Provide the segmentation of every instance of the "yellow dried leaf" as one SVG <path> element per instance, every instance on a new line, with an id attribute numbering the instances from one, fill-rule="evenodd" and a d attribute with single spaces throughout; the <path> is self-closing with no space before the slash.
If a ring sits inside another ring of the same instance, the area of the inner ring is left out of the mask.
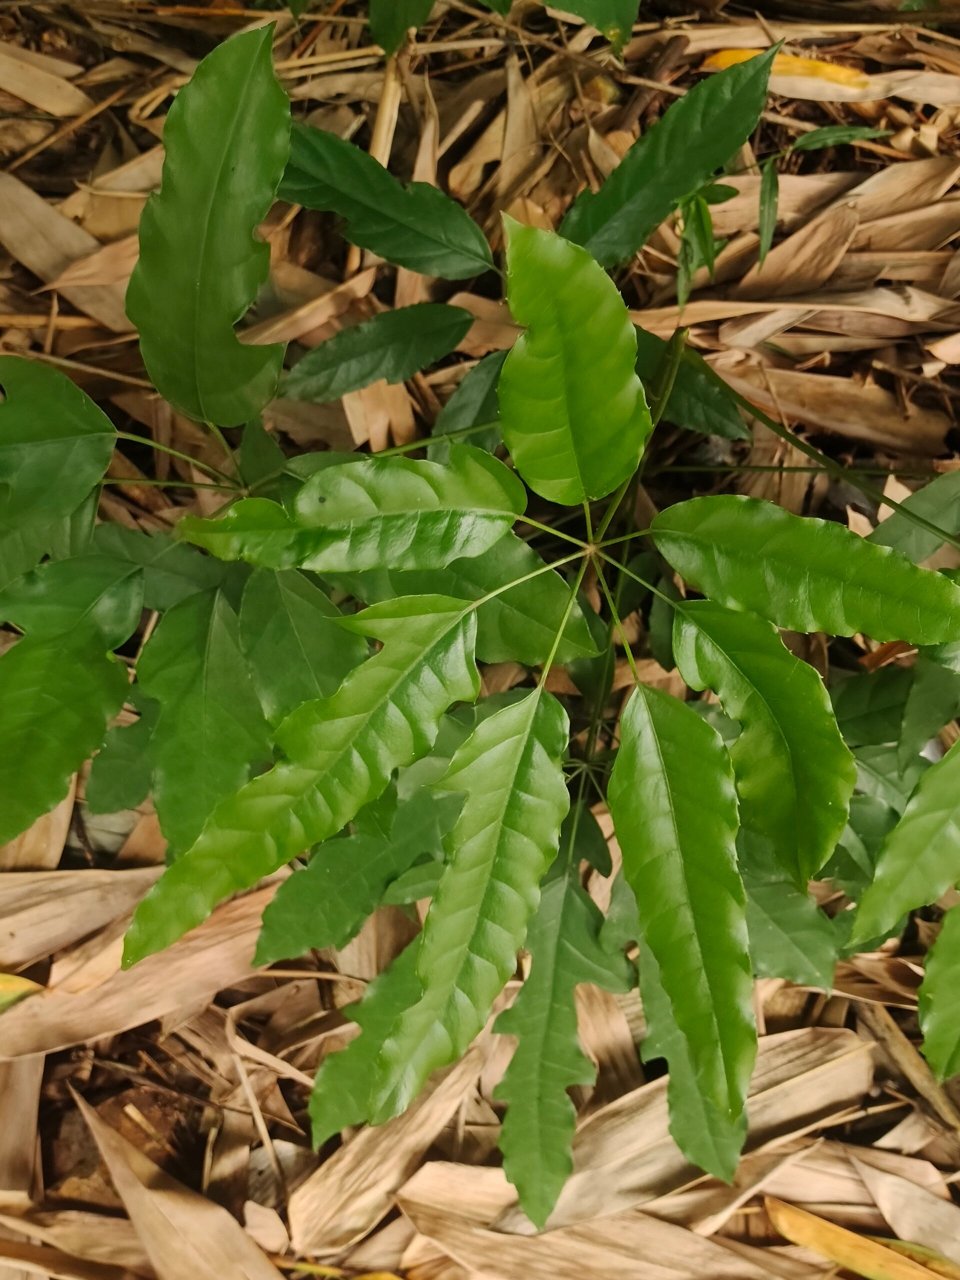
<path id="1" fill-rule="evenodd" d="M 857 89 L 866 89 L 870 83 L 867 75 L 844 66 L 821 60 L 777 53 L 772 64 L 771 75 L 788 75 L 815 78 Z M 711 54 L 703 63 L 702 70 L 719 71 L 746 61 L 765 51 L 760 49 L 723 49 Z"/>
<path id="2" fill-rule="evenodd" d="M 768 1197 L 764 1199 L 766 1211 L 777 1231 L 793 1244 L 806 1247 L 867 1280 L 934 1280 L 936 1273 L 908 1257 L 904 1257 L 883 1245 L 779 1200 Z"/>

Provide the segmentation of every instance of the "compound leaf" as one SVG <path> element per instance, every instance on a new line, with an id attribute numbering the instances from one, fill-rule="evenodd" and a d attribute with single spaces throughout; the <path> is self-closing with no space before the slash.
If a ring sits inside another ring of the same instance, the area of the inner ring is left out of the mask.
<path id="1" fill-rule="evenodd" d="M 756 1040 L 752 1006 L 752 978 L 745 914 L 745 896 L 736 861 L 737 801 L 730 759 L 717 732 L 689 706 L 656 689 L 640 685 L 632 695 L 620 720 L 621 743 L 610 779 L 608 799 L 622 853 L 625 876 L 637 899 L 642 937 L 656 959 L 665 995 L 704 1102 L 734 1116 L 742 1109 L 755 1053 Z"/>
<path id="2" fill-rule="evenodd" d="M 419 28 L 428 19 L 435 0 L 370 0 L 370 28 L 374 39 L 388 55 L 394 54 L 403 42 L 409 28 Z"/>
<path id="3" fill-rule="evenodd" d="M 430 184 L 414 183 L 405 188 L 378 162 L 360 148 L 328 132 L 297 123 L 293 129 L 290 160 L 280 190 L 281 198 L 308 208 L 335 212 L 346 220 L 346 238 L 397 265 L 446 279 L 460 279 L 480 275 L 493 268 L 493 259 L 482 231 L 462 207 Z"/>
<path id="4" fill-rule="evenodd" d="M 472 701 L 479 691 L 479 676 L 474 662 L 475 616 L 463 601 L 433 596 L 392 601 L 341 621 L 348 630 L 384 640 L 383 649 L 349 674 L 333 696 L 303 704 L 280 725 L 276 738 L 286 758 L 219 804 L 194 846 L 169 868 L 138 909 L 127 936 L 124 961 L 127 966 L 164 947 L 201 922 L 221 899 L 255 884 L 313 845 L 329 838 L 386 789 L 393 771 L 426 754 L 434 742 L 443 712 L 455 701 Z"/>
<path id="5" fill-rule="evenodd" d="M 754 614 L 733 611 L 708 600 L 685 603 L 675 616 L 674 655 L 683 679 L 694 689 L 710 688 L 717 694 L 726 714 L 741 723 L 742 733 L 730 750 L 739 796 L 742 825 L 768 838 L 775 856 L 798 885 L 804 885 L 829 858 L 843 833 L 856 780 L 855 763 L 839 732 L 823 682 L 817 672 L 786 649 L 773 626 Z"/>
<path id="6" fill-rule="evenodd" d="M 960 983 L 956 980 L 960 969 L 960 908 L 955 906 L 945 913 L 940 933 L 926 959 L 924 980 L 919 993 L 919 1016 L 924 1038 L 924 1054 L 939 1079 L 943 1080 L 960 1073 Z"/>
<path id="7" fill-rule="evenodd" d="M 0 592 L 0 618 L 38 639 L 52 639 L 81 631 L 98 635 L 104 649 L 116 648 L 129 638 L 138 624 L 143 605 L 143 573 L 138 566 L 107 556 L 90 554 L 65 560 L 48 562 L 26 574 Z"/>
<path id="8" fill-rule="evenodd" d="M 673 567 L 701 592 L 731 607 L 757 612 L 781 627 L 804 632 L 820 631 L 847 636 L 863 632 L 878 640 L 903 640 L 918 644 L 933 644 L 955 638 L 960 630 L 960 588 L 943 575 L 919 568 L 895 551 L 869 543 L 835 522 L 796 516 L 771 503 L 733 495 L 697 498 L 669 508 L 656 517 L 651 525 L 657 547 Z"/>
<path id="9" fill-rule="evenodd" d="M 572 1168 L 571 1147 L 577 1114 L 567 1089 L 593 1083 L 597 1071 L 579 1042 L 575 996 L 577 985 L 588 981 L 611 991 L 624 992 L 630 989 L 632 972 L 623 955 L 612 954 L 601 945 L 602 914 L 578 883 L 576 867 L 545 884 L 538 909 L 532 920 L 526 945 L 531 955 L 531 971 L 512 1007 L 499 1016 L 494 1030 L 517 1037 L 517 1047 L 495 1096 L 508 1104 L 500 1141 L 506 1175 L 518 1190 L 523 1210 L 539 1229 L 543 1227 Z"/>
<path id="10" fill-rule="evenodd" d="M 284 395 L 311 403 L 328 402 L 382 379 L 390 383 L 400 383 L 452 351 L 464 337 L 473 323 L 473 315 L 462 308 L 434 303 L 421 303 L 382 313 L 363 323 L 344 329 L 303 356 L 284 379 Z"/>
<path id="11" fill-rule="evenodd" d="M 129 684 L 124 666 L 105 654 L 101 639 L 87 633 L 72 637 L 24 638 L 0 656 L 0 843 L 10 840 L 55 806 L 67 793 L 70 777 L 103 741 L 107 726 L 122 704 Z"/>
<path id="12" fill-rule="evenodd" d="M 582 191 L 561 224 L 561 234 L 584 247 L 605 267 L 613 267 L 631 257 L 674 209 L 707 182 L 732 157 L 753 132 L 764 108 L 768 78 L 776 48 L 701 82 L 669 108 L 661 120 L 644 132 L 597 192 Z"/>
<path id="13" fill-rule="evenodd" d="M 397 1022 L 383 1045 L 373 1118 L 379 1122 L 407 1108 L 432 1072 L 461 1056 L 482 1027 L 498 994 L 516 966 L 516 955 L 538 903 L 540 880 L 558 849 L 560 828 L 570 803 L 561 766 L 569 732 L 566 713 L 554 696 L 539 689 L 484 720 L 457 751 L 437 788 L 465 795 L 461 814 L 445 842 L 449 859 L 424 925 L 417 964 L 423 995 Z"/>
<path id="14" fill-rule="evenodd" d="M 526 330 L 507 356 L 498 386 L 503 435 L 518 470 L 533 490 L 550 500 L 571 506 L 607 495 L 634 472 L 653 426 L 642 385 L 635 371 L 637 347 L 635 330 L 616 285 L 586 252 L 555 234 L 506 219 L 508 298 L 512 315 Z"/>
<path id="15" fill-rule="evenodd" d="M 165 157 L 160 190 L 148 200 L 140 221 L 140 256 L 127 292 L 127 312 L 140 334 L 141 353 L 151 378 L 163 396 L 189 417 L 225 426 L 240 425 L 253 417 L 275 392 L 283 360 L 283 345 L 241 345 L 233 329 L 268 276 L 269 247 L 255 235 L 274 199 L 289 152 L 290 105 L 272 70 L 272 25 L 232 36 L 203 59 L 189 83 L 179 92 L 167 116 L 164 131 Z"/>
<path id="16" fill-rule="evenodd" d="M 215 806 L 245 782 L 252 766 L 270 757 L 267 725 L 240 647 L 237 616 L 219 590 L 191 596 L 166 613 L 145 647 L 138 665 L 138 680 L 144 694 L 160 703 L 159 717 L 152 736 L 151 753 L 154 765 L 154 797 L 161 828 L 173 851 L 180 853 L 194 842 Z"/>

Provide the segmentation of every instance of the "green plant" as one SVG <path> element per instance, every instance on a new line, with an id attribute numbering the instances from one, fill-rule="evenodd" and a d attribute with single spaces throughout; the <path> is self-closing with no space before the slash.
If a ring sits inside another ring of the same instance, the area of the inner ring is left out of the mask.
<path id="1" fill-rule="evenodd" d="M 271 71 L 269 27 L 229 39 L 206 59 L 169 111 L 162 188 L 147 206 L 129 302 L 149 372 L 166 400 L 211 429 L 225 453 L 209 482 L 227 492 L 219 515 L 181 520 L 176 539 L 93 523 L 97 491 L 117 435 L 109 420 L 60 373 L 13 357 L 0 358 L 1 618 L 24 634 L 0 659 L 0 840 L 16 835 L 65 795 L 69 777 L 95 749 L 87 803 L 106 812 L 153 796 L 172 861 L 137 912 L 126 939 L 127 965 L 174 942 L 230 895 L 295 862 L 266 912 L 256 958 L 262 963 L 348 942 L 378 905 L 432 899 L 421 934 L 349 1011 L 361 1034 L 322 1065 L 310 1106 L 316 1142 L 354 1123 L 383 1121 L 407 1107 L 431 1074 L 460 1056 L 493 1013 L 526 945 L 531 976 L 494 1028 L 518 1042 L 502 1086 L 504 1163 L 532 1220 L 544 1224 L 569 1171 L 574 1112 L 566 1090 L 593 1077 L 577 1038 L 574 991 L 584 981 L 623 991 L 639 978 L 649 1028 L 644 1054 L 668 1060 L 674 1135 L 694 1161 L 730 1178 L 745 1135 L 744 1102 L 756 1046 L 751 983 L 756 972 L 827 986 L 840 949 L 879 938 L 960 879 L 958 749 L 928 768 L 918 752 L 960 704 L 960 586 L 913 563 L 955 535 L 958 482 L 946 476 L 900 507 L 873 539 L 754 500 L 722 494 L 673 505 L 637 528 L 634 500 L 651 434 L 660 420 L 735 438 L 746 433 L 737 400 L 678 335 L 668 343 L 636 329 L 610 274 L 673 209 L 707 209 L 716 174 L 755 128 L 773 52 L 703 82 L 642 137 L 602 189 L 579 197 L 556 235 L 506 220 L 506 296 L 523 335 L 508 355 L 480 361 L 438 419 L 431 439 L 373 456 L 324 452 L 287 460 L 256 419 L 281 377 L 283 350 L 242 344 L 233 328 L 264 280 L 267 253 L 255 232 L 275 195 L 341 216 L 347 237 L 393 263 L 448 279 L 492 272 L 494 261 L 479 226 L 435 188 L 400 183 L 360 150 L 331 135 L 296 124 Z M 342 332 L 283 374 L 287 391 L 324 400 L 382 377 L 402 379 L 454 349 L 468 321 L 459 309 L 432 302 Z M 779 628 L 922 645 L 915 669 L 845 680 L 828 696 L 819 676 L 784 645 Z M 944 1074 L 960 1066 L 951 978 L 960 957 L 955 909 L 932 959 L 922 1001 L 931 1063 Z M 643 684 L 622 618 L 638 608 L 691 691 L 711 690 L 720 703 L 679 699 Z M 583 863 L 609 876 L 610 856 L 589 808 L 598 793 L 610 805 L 623 858 L 606 921 L 582 886 Z M 849 912 L 831 921 L 806 893 L 813 876 L 830 874 L 861 907 L 851 941 Z M 511 660 L 530 669 L 519 689 L 479 701 L 479 664 Z M 144 607 L 160 616 L 138 655 L 133 686 L 119 651 L 138 630 Z M 622 647 L 636 683 L 620 715 L 611 691 L 617 649 Z M 549 688 L 554 667 L 565 664 L 584 699 L 567 701 Z M 130 727 L 107 727 L 126 698 L 140 716 Z M 589 581 L 603 601 L 598 615 L 582 590 Z M 244 423 L 236 450 L 221 431 Z M 548 560 L 523 535 L 543 538 Z"/>

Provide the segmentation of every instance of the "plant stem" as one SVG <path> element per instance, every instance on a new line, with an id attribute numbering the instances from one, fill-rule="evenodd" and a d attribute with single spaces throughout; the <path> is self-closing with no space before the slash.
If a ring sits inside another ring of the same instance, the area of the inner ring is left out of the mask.
<path id="1" fill-rule="evenodd" d="M 568 602 L 548 656 L 543 666 L 538 684 L 538 690 L 543 688 L 553 664 L 574 606 L 581 585 L 589 563 L 588 558 L 583 558 L 580 568 L 571 586 Z"/>
<path id="2" fill-rule="evenodd" d="M 117 439 L 128 441 L 151 448 L 187 463 L 218 479 L 231 489 L 236 490 L 238 486 L 232 478 L 220 469 L 173 448 L 162 444 L 148 437 L 126 432 L 119 431 L 115 434 Z"/>
<path id="3" fill-rule="evenodd" d="M 207 482 L 198 482 L 187 480 L 160 480 L 149 478 L 120 478 L 107 476 L 100 483 L 113 486 L 126 487 L 147 486 L 161 488 L 207 489 L 234 494 L 237 492 L 235 486 L 226 484 Z"/>
<path id="4" fill-rule="evenodd" d="M 635 660 L 620 617 L 616 602 L 609 588 L 601 565 L 597 563 L 598 582 L 610 609 L 614 625 L 619 634 L 635 684 L 639 686 L 641 682 Z"/>

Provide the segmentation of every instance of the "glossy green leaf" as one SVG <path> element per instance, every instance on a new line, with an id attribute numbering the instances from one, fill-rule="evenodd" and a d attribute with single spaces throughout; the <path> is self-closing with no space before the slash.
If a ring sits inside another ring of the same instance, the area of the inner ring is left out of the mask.
<path id="1" fill-rule="evenodd" d="M 347 239 L 399 266 L 448 279 L 462 279 L 483 274 L 493 268 L 493 259 L 482 231 L 462 207 L 429 183 L 412 183 L 405 188 L 385 168 L 359 147 L 325 131 L 298 124 L 293 129 L 290 159 L 280 190 L 281 198 L 308 208 L 335 212 L 345 219 Z"/>
<path id="2" fill-rule="evenodd" d="M 742 831 L 738 843 L 740 868 L 747 897 L 747 924 L 754 971 L 758 977 L 783 978 L 801 985 L 809 985 L 827 991 L 831 989 L 837 957 L 838 937 L 834 926 L 805 889 L 800 889 L 776 867 L 773 853 L 763 839 L 755 840 Z"/>
<path id="3" fill-rule="evenodd" d="M 0 843 L 13 839 L 66 796 L 70 778 L 102 742 L 109 722 L 121 706 L 129 684 L 124 666 L 106 655 L 100 638 L 81 633 L 71 638 L 24 638 L 0 656 Z"/>
<path id="4" fill-rule="evenodd" d="M 138 665 L 138 681 L 144 693 L 161 705 L 150 746 L 155 770 L 153 793 L 161 828 L 173 850 L 179 854 L 193 843 L 215 806 L 245 783 L 252 766 L 270 759 L 268 728 L 239 644 L 237 617 L 220 591 L 190 596 L 166 613 L 146 645 Z"/>
<path id="5" fill-rule="evenodd" d="M 135 701 L 140 711 L 139 718 L 130 725 L 112 727 L 107 731 L 101 748 L 92 762 L 85 789 L 85 799 L 88 810 L 96 814 L 107 814 L 135 808 L 145 800 L 150 790 L 152 778 L 150 746 L 159 711 L 159 704 L 138 694 L 138 686 L 134 686 L 128 700 Z"/>
<path id="6" fill-rule="evenodd" d="M 139 907 L 126 939 L 125 964 L 129 965 L 166 946 L 205 918 L 219 901 L 258 882 L 313 845 L 332 837 L 385 790 L 393 771 L 426 754 L 435 739 L 442 714 L 455 701 L 473 701 L 480 688 L 474 659 L 475 616 L 461 601 L 432 596 L 390 602 L 342 620 L 341 626 L 385 641 L 381 651 L 350 673 L 334 696 L 304 704 L 281 724 L 276 738 L 286 758 L 218 805 L 195 845 L 168 870 Z"/>
<path id="7" fill-rule="evenodd" d="M 613 45 L 618 52 L 630 36 L 632 27 L 638 16 L 638 0 L 564 0 L 560 10 L 580 17 L 599 30 Z"/>
<path id="8" fill-rule="evenodd" d="M 900 734 L 904 711 L 913 680 L 913 669 L 891 665 L 875 672 L 837 678 L 830 691 L 835 715 L 845 741 L 854 748 L 864 745 L 877 745 L 897 741 Z"/>
<path id="9" fill-rule="evenodd" d="M 447 838 L 448 863 L 423 927 L 417 965 L 423 993 L 419 1001 L 401 1016 L 382 1047 L 380 1082 L 374 1102 L 374 1119 L 381 1121 L 407 1108 L 432 1072 L 461 1056 L 484 1025 L 496 997 L 516 967 L 516 955 L 540 898 L 540 880 L 557 851 L 561 824 L 570 804 L 561 766 L 569 732 L 566 713 L 555 697 L 539 689 L 484 720 L 457 752 L 437 788 L 465 796 L 458 820 Z"/>
<path id="10" fill-rule="evenodd" d="M 492 452 L 501 442 L 500 416 L 497 386 L 507 352 L 492 352 L 483 358 L 466 374 L 438 416 L 432 430 L 433 441 L 428 447 L 428 457 L 434 461 L 442 462 L 448 460 L 450 444 L 441 437 L 476 427 L 485 429 L 470 432 L 469 443 Z"/>
<path id="11" fill-rule="evenodd" d="M 0 593 L 0 618 L 38 639 L 52 639 L 81 631 L 99 636 L 104 649 L 116 648 L 129 638 L 138 625 L 143 605 L 143 573 L 138 566 L 105 555 L 90 554 L 66 560 L 48 562 L 13 583 Z"/>
<path id="12" fill-rule="evenodd" d="M 924 980 L 919 993 L 919 1018 L 924 1038 L 923 1047 L 924 1054 L 939 1079 L 944 1080 L 960 1073 L 960 957 L 960 908 L 955 906 L 945 914 L 940 932 L 926 959 Z"/>
<path id="13" fill-rule="evenodd" d="M 165 612 L 190 595 L 219 586 L 224 578 L 224 567 L 190 547 L 176 542 L 166 533 L 147 533 L 126 528 L 116 523 L 104 523 L 93 531 L 91 550 L 99 554 L 126 561 L 143 569 L 144 604 L 146 608 Z"/>
<path id="14" fill-rule="evenodd" d="M 895 510 L 873 530 L 867 539 L 872 543 L 893 548 L 917 563 L 924 561 L 937 551 L 946 539 L 912 521 L 909 514 L 921 517 L 939 527 L 947 534 L 955 535 L 960 532 L 960 472 L 950 472 L 936 478 L 903 500 L 901 509 Z"/>
<path id="15" fill-rule="evenodd" d="M 779 177 L 775 158 L 770 158 L 761 168 L 760 197 L 758 227 L 758 263 L 762 265 L 773 243 L 778 217 L 779 195 Z"/>
<path id="16" fill-rule="evenodd" d="M 240 425 L 254 416 L 275 393 L 283 358 L 283 345 L 241 345 L 233 328 L 255 298 L 269 271 L 269 248 L 255 233 L 273 203 L 289 152 L 290 102 L 273 75 L 271 25 L 234 35 L 206 56 L 172 105 L 164 126 L 165 157 L 160 190 L 149 199 L 140 220 L 140 255 L 127 292 L 127 313 L 140 332 L 141 353 L 151 378 L 163 397 L 191 418 L 226 426 Z"/>
<path id="17" fill-rule="evenodd" d="M 434 303 L 421 303 L 384 312 L 363 323 L 344 329 L 303 356 L 284 379 L 284 395 L 311 403 L 328 402 L 382 379 L 389 383 L 400 383 L 448 354 L 459 344 L 473 323 L 473 315 L 461 308 Z"/>
<path id="18" fill-rule="evenodd" d="M 904 708 L 898 743 L 898 760 L 905 770 L 912 760 L 945 725 L 960 713 L 960 674 L 933 661 L 922 653 L 917 658 L 909 691 Z"/>
<path id="19" fill-rule="evenodd" d="M 387 54 L 394 54 L 403 42 L 409 29 L 418 28 L 427 21 L 435 0 L 370 0 L 370 27 L 373 38 Z"/>
<path id="20" fill-rule="evenodd" d="M 695 499 L 663 510 L 652 522 L 654 541 L 665 558 L 691 585 L 722 604 L 759 613 L 781 627 L 806 632 L 822 630 L 835 635 L 867 634 L 876 640 L 903 640 L 926 645 L 955 638 L 960 631 L 960 588 L 942 575 L 918 568 L 892 550 L 870 544 L 838 523 L 796 516 L 769 502 L 728 495 Z"/>
<path id="21" fill-rule="evenodd" d="M 503 435 L 517 469 L 533 490 L 552 501 L 573 505 L 607 495 L 634 472 L 652 427 L 643 387 L 635 372 L 636 334 L 616 285 L 586 252 L 556 235 L 506 219 L 508 298 L 513 317 L 527 329 L 507 356 L 500 379 L 499 396 Z"/>
<path id="22" fill-rule="evenodd" d="M 792 144 L 791 151 L 812 151 L 830 147 L 886 137 L 890 135 L 890 130 L 863 126 L 834 125 L 822 127 L 800 135 Z"/>
<path id="23" fill-rule="evenodd" d="M 438 797 L 425 790 L 395 810 L 392 826 L 386 835 L 363 832 L 326 841 L 315 850 L 306 869 L 287 878 L 265 911 L 255 959 L 258 965 L 295 958 L 312 949 L 345 946 L 380 902 L 388 885 L 411 866 L 420 855 L 440 848 L 440 840 L 456 819 L 459 803 L 456 797 Z"/>
<path id="24" fill-rule="evenodd" d="M 298 571 L 255 570 L 245 586 L 240 611 L 239 640 L 264 711 L 271 722 L 277 723 L 302 703 L 334 693 L 348 673 L 367 657 L 367 646 L 361 637 L 350 635 L 337 623 L 341 613 L 321 590 Z"/>
<path id="25" fill-rule="evenodd" d="M 868 940 L 884 934 L 910 911 L 935 901 L 947 890 L 960 881 L 960 744 L 956 744 L 944 757 L 925 772 L 897 825 L 886 839 L 880 853 L 874 881 L 863 896 L 854 927 L 853 942 Z"/>
<path id="26" fill-rule="evenodd" d="M 575 867 L 544 886 L 538 911 L 531 922 L 526 946 L 531 956 L 531 971 L 513 1005 L 496 1020 L 495 1031 L 516 1037 L 517 1047 L 495 1096 L 508 1104 L 499 1144 L 504 1157 L 504 1171 L 519 1193 L 521 1206 L 534 1224 L 542 1229 L 573 1166 L 571 1148 L 577 1114 L 567 1089 L 594 1083 L 596 1068 L 581 1047 L 577 1028 L 576 986 L 586 981 L 615 992 L 629 991 L 632 974 L 624 956 L 612 954 L 601 945 L 600 932 L 604 917 L 579 884 Z"/>
<path id="27" fill-rule="evenodd" d="M 603 265 L 611 268 L 631 257 L 681 202 L 704 185 L 737 152 L 756 127 L 765 104 L 768 78 L 776 47 L 768 52 L 706 79 L 669 107 L 662 119 L 644 132 L 596 194 L 585 190 L 578 197 L 561 225 L 561 234 L 583 246 Z"/>
<path id="28" fill-rule="evenodd" d="M 688 347 L 684 350 L 663 414 L 663 419 L 677 426 L 707 434 L 733 439 L 750 439 L 750 433 L 746 427 L 736 402 L 721 380 L 713 374 L 700 354 Z M 668 342 L 636 326 L 637 348 L 636 371 L 646 385 L 651 385 L 661 369 L 669 347 Z"/>
<path id="29" fill-rule="evenodd" d="M 802 887 L 830 857 L 844 829 L 856 779 L 855 763 L 839 732 L 823 682 L 816 671 L 787 651 L 774 627 L 754 614 L 734 611 L 707 600 L 688 602 L 675 616 L 674 655 L 685 682 L 696 690 L 711 689 L 717 694 L 726 714 L 741 723 L 742 731 L 730 752 L 737 784 L 742 825 L 768 838 L 778 861 Z"/>
<path id="30" fill-rule="evenodd" d="M 664 992 L 680 1035 L 684 1038 L 694 1077 L 706 1102 L 734 1115 L 743 1105 L 755 1053 L 756 1040 L 752 1004 L 752 978 L 745 917 L 745 896 L 736 861 L 737 803 L 732 768 L 719 734 L 685 704 L 649 686 L 637 687 L 620 720 L 621 743 L 610 779 L 607 797 L 622 852 L 625 877 L 636 895 L 643 938 L 656 959 Z"/>

